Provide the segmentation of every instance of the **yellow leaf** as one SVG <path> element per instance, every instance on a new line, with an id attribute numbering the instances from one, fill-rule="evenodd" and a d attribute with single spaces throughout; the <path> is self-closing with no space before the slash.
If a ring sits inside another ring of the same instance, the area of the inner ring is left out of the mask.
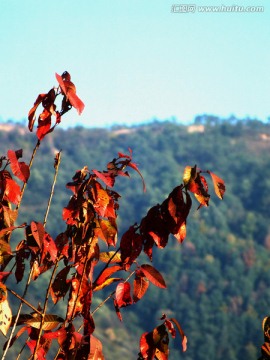
<path id="1" fill-rule="evenodd" d="M 8 303 L 7 299 L 0 303 L 0 331 L 6 336 L 8 331 L 11 324 L 12 317 L 12 313 Z"/>

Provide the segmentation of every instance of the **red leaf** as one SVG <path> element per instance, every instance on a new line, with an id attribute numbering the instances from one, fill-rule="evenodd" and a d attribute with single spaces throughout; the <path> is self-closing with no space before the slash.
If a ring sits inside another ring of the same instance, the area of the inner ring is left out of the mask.
<path id="1" fill-rule="evenodd" d="M 157 270 L 152 266 L 148 264 L 142 264 L 140 268 L 144 274 L 146 278 L 156 286 L 162 288 L 166 288 L 166 285 L 164 280 L 162 276 L 158 270 Z"/>
<path id="2" fill-rule="evenodd" d="M 165 325 L 173 338 L 175 338 L 176 334 L 176 331 L 172 322 L 173 321 L 171 321 L 166 318 L 164 322 Z"/>
<path id="3" fill-rule="evenodd" d="M 184 240 L 186 236 L 186 222 L 183 222 L 181 225 L 173 234 L 178 241 L 178 242 L 182 243 Z"/>
<path id="4" fill-rule="evenodd" d="M 97 286 L 101 285 L 104 282 L 113 274 L 118 271 L 122 270 L 122 266 L 116 265 L 106 268 L 96 280 L 94 283 L 94 287 Z"/>
<path id="5" fill-rule="evenodd" d="M 149 360 L 153 360 L 155 355 L 156 349 L 156 347 L 155 347 L 152 335 L 152 332 L 148 333 L 149 332 L 144 332 L 146 333 L 143 333 L 140 339 L 140 351 L 143 358 L 144 359 Z"/>
<path id="6" fill-rule="evenodd" d="M 42 248 L 43 243 L 45 234 L 45 230 L 43 224 L 39 222 L 36 222 L 32 221 L 30 227 L 31 225 L 31 231 L 34 238 L 36 242 L 40 249 Z"/>
<path id="7" fill-rule="evenodd" d="M 33 129 L 34 123 L 36 118 L 35 113 L 37 109 L 37 108 L 47 95 L 48 94 L 39 94 L 39 95 L 36 100 L 33 107 L 30 110 L 28 114 L 28 121 L 29 119 L 28 127 L 31 132 L 33 131 Z"/>
<path id="8" fill-rule="evenodd" d="M 80 210 L 82 206 L 82 200 L 77 198 L 73 196 L 70 200 L 67 207 L 64 208 L 62 213 L 62 217 L 66 224 L 71 225 L 77 225 L 77 224 L 80 219 Z"/>
<path id="9" fill-rule="evenodd" d="M 57 249 L 56 245 L 54 241 L 48 233 L 45 233 L 44 240 L 43 238 L 42 254 L 40 263 L 43 263 L 44 259 L 45 258 L 47 254 L 49 254 L 50 260 L 54 263 L 57 257 Z"/>
<path id="10" fill-rule="evenodd" d="M 213 173 L 209 171 L 207 172 L 211 175 L 214 186 L 214 189 L 217 196 L 222 200 L 226 189 L 225 186 L 225 184 L 223 180 Z"/>
<path id="11" fill-rule="evenodd" d="M 113 187 L 115 182 L 115 177 L 113 173 L 111 172 L 100 172 L 97 170 L 93 169 L 92 172 L 105 183 L 106 186 Z"/>
<path id="12" fill-rule="evenodd" d="M 133 303 L 132 300 L 130 293 L 130 285 L 127 281 L 126 283 L 121 282 L 123 283 L 119 283 L 116 288 L 115 297 L 117 304 L 119 307 L 119 308 L 127 306 L 132 304 Z"/>
<path id="13" fill-rule="evenodd" d="M 71 266 L 67 266 L 61 270 L 56 276 L 50 289 L 50 294 L 55 305 L 61 298 L 63 298 L 64 297 L 69 289 L 71 283 L 67 281 L 67 277 Z"/>
<path id="14" fill-rule="evenodd" d="M 142 249 L 142 236 L 136 233 L 136 228 L 135 226 L 131 226 L 123 235 L 121 239 L 120 245 L 121 255 L 121 259 L 123 263 L 126 270 L 128 270 L 130 266 L 136 259 L 140 254 Z"/>
<path id="15" fill-rule="evenodd" d="M 72 106 L 78 111 L 79 115 L 81 114 L 84 109 L 84 104 L 79 98 L 76 94 L 76 88 L 74 84 L 70 81 L 70 75 L 66 72 L 64 72 L 61 77 L 60 75 L 56 73 L 55 75 L 58 82 L 60 86 L 62 91 L 65 95 Z"/>
<path id="16" fill-rule="evenodd" d="M 54 127 L 52 129 L 51 126 L 51 112 L 46 109 L 44 109 L 44 110 L 40 115 L 38 121 L 37 133 L 36 133 L 38 138 L 40 141 L 49 133 L 53 131 Z"/>
<path id="17" fill-rule="evenodd" d="M 146 192 L 146 185 L 143 177 L 137 166 L 137 164 L 130 162 L 129 162 L 127 166 L 128 166 L 134 169 L 140 176 L 142 180 L 143 184 L 143 191 Z"/>
<path id="18" fill-rule="evenodd" d="M 114 305 L 116 313 L 117 316 L 120 321 L 124 320 L 122 319 L 122 315 L 120 311 L 120 309 L 116 300 L 115 298 L 114 301 Z"/>
<path id="19" fill-rule="evenodd" d="M 8 150 L 7 155 L 10 161 L 10 164 L 13 174 L 25 183 L 27 182 L 30 175 L 30 173 L 29 166 L 24 162 L 20 162 L 18 161 L 18 157 L 17 154 L 19 153 L 12 150 Z"/>
<path id="20" fill-rule="evenodd" d="M 21 191 L 20 187 L 14 180 L 10 178 L 6 178 L 5 181 L 5 196 L 7 199 L 9 201 L 15 204 L 16 205 L 18 205 L 19 202 L 21 197 Z"/>
<path id="21" fill-rule="evenodd" d="M 182 347 L 184 353 L 187 349 L 187 338 L 182 328 L 179 323 L 175 318 L 171 318 L 170 321 L 172 321 L 176 326 L 178 330 L 182 340 Z"/>
<path id="22" fill-rule="evenodd" d="M 112 199 L 106 190 L 99 188 L 94 195 L 95 197 L 94 196 L 95 201 L 93 205 L 97 213 L 102 217 L 110 217 L 115 218 L 116 216 L 114 208 L 114 203 Z"/>
<path id="23" fill-rule="evenodd" d="M 87 295 L 89 291 L 89 285 L 86 279 L 84 280 L 83 278 L 82 283 L 81 287 L 80 285 L 80 281 L 78 279 L 74 278 L 71 281 L 71 285 L 72 289 L 71 289 L 69 298 L 68 303 L 67 319 L 69 320 L 73 317 L 82 312 L 84 305 L 84 299 Z"/>
<path id="24" fill-rule="evenodd" d="M 144 239 L 146 239 L 146 240 L 150 238 L 154 241 L 159 248 L 163 248 L 167 245 L 169 233 L 168 224 L 163 218 L 161 211 L 160 205 L 156 205 L 151 208 L 143 219 L 141 223 L 140 231 Z"/>
<path id="25" fill-rule="evenodd" d="M 89 360 L 105 360 L 104 356 L 102 352 L 102 345 L 101 341 L 92 335 L 90 335 L 90 353 L 88 359 Z"/>
<path id="26" fill-rule="evenodd" d="M 148 333 L 144 333 L 141 337 L 140 342 L 140 348 L 141 354 L 140 354 L 143 359 L 150 360 L 156 359 L 161 360 L 168 360 L 169 350 L 168 346 L 169 340 L 165 325 L 163 324 L 154 329 L 153 331 Z"/>
<path id="27" fill-rule="evenodd" d="M 140 271 L 136 271 L 136 275 L 133 284 L 134 289 L 133 290 L 133 299 L 134 303 L 135 303 L 141 299 L 145 294 L 149 286 L 149 281 L 144 277 L 144 274 L 142 274 L 143 276 L 141 276 Z"/>

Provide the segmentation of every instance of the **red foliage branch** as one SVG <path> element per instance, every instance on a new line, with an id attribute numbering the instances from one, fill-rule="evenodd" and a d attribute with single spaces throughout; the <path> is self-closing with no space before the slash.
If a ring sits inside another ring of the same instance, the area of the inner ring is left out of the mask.
<path id="1" fill-rule="evenodd" d="M 25 278 L 26 261 L 30 266 L 24 297 L 30 281 L 36 281 L 45 273 L 51 273 L 43 310 L 31 303 L 31 313 L 18 314 L 13 321 L 14 325 L 24 325 L 15 336 L 11 333 L 4 352 L 26 331 L 29 338 L 26 343 L 35 359 L 45 359 L 52 343 L 57 341 L 59 349 L 55 359 L 104 359 L 101 342 L 93 336 L 95 329 L 93 315 L 107 300 L 112 299 L 115 307 L 116 314 L 122 321 L 121 308 L 129 306 L 141 300 L 147 292 L 150 283 L 160 288 L 166 288 L 166 283 L 162 274 L 151 264 L 146 263 L 140 264 L 140 254 L 145 253 L 152 262 L 154 246 L 161 249 L 166 247 L 172 234 L 180 244 L 185 240 L 187 219 L 192 205 L 191 193 L 193 193 L 200 207 L 209 205 L 208 182 L 202 174 L 209 174 L 213 182 L 216 195 L 222 200 L 225 190 L 224 181 L 212 172 L 199 170 L 196 166 L 186 167 L 183 177 L 183 184 L 177 185 L 163 202 L 152 207 L 139 224 L 132 225 L 123 235 L 117 248 L 118 240 L 117 216 L 120 196 L 113 188 L 118 177 L 129 177 L 128 170 L 133 169 L 141 176 L 144 192 L 146 188 L 143 177 L 129 148 L 129 154 L 118 153 L 117 157 L 107 164 L 106 170 L 102 171 L 94 169 L 90 171 L 86 165 L 76 172 L 66 187 L 71 191 L 72 195 L 67 205 L 63 210 L 62 217 L 66 224 L 66 230 L 53 239 L 45 229 L 45 223 L 36 221 L 18 226 L 25 228 L 25 236 L 12 252 L 9 242 L 11 233 L 17 228 L 14 224 L 17 217 L 18 209 L 13 210 L 11 206 L 20 204 L 22 192 L 13 175 L 26 184 L 30 175 L 30 166 L 19 160 L 22 156 L 22 150 L 17 151 L 9 150 L 7 157 L 2 157 L 0 163 L 0 276 L 2 282 L 13 277 L 17 283 Z M 38 106 L 42 105 L 43 109 L 38 118 L 37 134 L 38 144 L 61 122 L 61 116 L 74 107 L 81 115 L 84 105 L 77 95 L 69 74 L 65 71 L 62 76 L 56 75 L 59 86 L 50 90 L 47 94 L 40 94 L 29 113 L 29 130 L 33 131 Z M 178 321 L 173 318 L 169 319 L 163 314 L 163 323 L 150 332 L 142 335 L 140 342 L 140 359 L 169 359 L 169 335 L 174 338 L 176 334 L 175 325 L 181 337 L 183 350 L 185 351 L 187 339 Z M 67 297 L 66 315 L 64 319 L 55 314 L 47 313 L 47 307 L 49 300 L 54 304 Z M 94 294 L 115 283 L 115 290 L 93 311 L 91 307 Z M 0 303 L 9 312 L 6 289 L 1 292 L 0 282 Z M 9 321 L 2 321 L 0 329 L 5 335 L 10 325 Z M 61 108 L 58 112 L 55 102 L 57 96 L 63 96 Z M 105 242 L 109 252 L 100 252 L 100 241 Z M 97 276 L 94 270 L 98 264 L 103 264 Z M 82 319 L 80 328 L 76 330 L 74 322 Z M 57 172 L 60 161 L 56 156 L 55 165 Z M 4 270 L 13 260 L 13 267 L 8 271 Z M 52 117 L 56 118 L 52 126 Z M 16 297 L 21 297 L 12 290 Z"/>

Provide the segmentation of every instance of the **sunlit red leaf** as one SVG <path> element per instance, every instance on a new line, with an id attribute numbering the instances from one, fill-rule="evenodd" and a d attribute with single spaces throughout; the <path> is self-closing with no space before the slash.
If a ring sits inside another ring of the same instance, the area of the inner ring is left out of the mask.
<path id="1" fill-rule="evenodd" d="M 74 197 L 72 197 L 69 202 L 67 207 L 64 208 L 62 213 L 62 217 L 66 224 L 71 225 L 77 225 L 80 219 L 80 210 L 82 205 L 82 201 L 81 199 L 77 199 Z"/>
<path id="2" fill-rule="evenodd" d="M 19 163 L 17 155 L 19 153 L 12 150 L 8 150 L 7 155 L 10 161 L 11 171 L 12 169 L 13 174 L 25 183 L 27 182 L 30 175 L 30 173 L 29 166 L 24 162 L 20 162 Z"/>
<path id="3" fill-rule="evenodd" d="M 184 222 L 176 229 L 175 230 L 177 231 L 173 232 L 173 234 L 180 244 L 181 243 L 182 243 L 186 237 L 186 222 Z"/>
<path id="4" fill-rule="evenodd" d="M 93 205 L 97 213 L 102 217 L 110 217 L 114 218 L 116 217 L 112 200 L 107 191 L 101 188 L 97 190 L 97 192 L 94 204 Z"/>
<path id="5" fill-rule="evenodd" d="M 19 202 L 21 197 L 21 190 L 19 185 L 14 180 L 10 178 L 6 178 L 5 181 L 5 196 L 7 200 L 15 204 L 16 205 L 18 205 Z"/>
<path id="6" fill-rule="evenodd" d="M 43 241 L 41 261 L 39 262 L 43 263 L 44 259 L 48 254 L 50 259 L 54 263 L 57 257 L 57 249 L 56 245 L 54 241 L 48 233 L 45 233 Z"/>
<path id="7" fill-rule="evenodd" d="M 89 285 L 86 279 L 81 280 L 81 284 L 80 286 L 80 282 L 77 278 L 73 278 L 71 281 L 71 289 L 69 298 L 68 303 L 67 319 L 69 320 L 78 314 L 82 312 L 84 305 L 84 299 L 86 299 L 87 295 L 90 290 Z"/>
<path id="8" fill-rule="evenodd" d="M 127 306 L 132 304 L 133 302 L 130 293 L 130 284 L 127 282 L 122 282 L 117 285 L 115 295 L 115 299 L 119 307 L 119 308 Z"/>
<path id="9" fill-rule="evenodd" d="M 115 177 L 112 172 L 100 172 L 97 170 L 93 169 L 92 172 L 100 179 L 105 183 L 105 185 L 109 187 L 113 187 L 115 182 Z"/>
<path id="10" fill-rule="evenodd" d="M 76 94 L 76 88 L 74 84 L 70 81 L 70 75 L 66 72 L 64 72 L 61 77 L 60 75 L 56 73 L 55 75 L 58 82 L 60 86 L 62 91 L 65 95 L 72 106 L 78 111 L 79 115 L 81 114 L 84 109 L 84 104 L 81 100 Z"/>
<path id="11" fill-rule="evenodd" d="M 101 341 L 92 335 L 90 337 L 90 352 L 88 357 L 87 360 L 105 360 L 102 350 L 102 345 Z"/>
<path id="12" fill-rule="evenodd" d="M 94 283 L 94 286 L 96 286 L 100 285 L 105 281 L 113 274 L 118 271 L 122 270 L 122 266 L 117 265 L 113 265 L 115 266 L 108 267 L 104 270 Z"/>
<path id="13" fill-rule="evenodd" d="M 222 179 L 212 172 L 208 171 L 208 172 L 211 176 L 214 185 L 214 189 L 217 196 L 222 200 L 224 195 L 225 191 L 226 190 L 224 181 Z"/>
<path id="14" fill-rule="evenodd" d="M 159 271 L 152 266 L 148 264 L 142 264 L 140 268 L 141 270 L 144 274 L 146 278 L 156 286 L 162 288 L 166 288 L 166 284 L 162 276 Z"/>

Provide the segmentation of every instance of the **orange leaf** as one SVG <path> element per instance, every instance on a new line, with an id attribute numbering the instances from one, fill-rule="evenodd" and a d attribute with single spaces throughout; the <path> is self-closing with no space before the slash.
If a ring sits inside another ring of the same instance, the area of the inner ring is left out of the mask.
<path id="1" fill-rule="evenodd" d="M 209 171 L 207 172 L 211 175 L 214 186 L 214 189 L 217 196 L 222 200 L 226 189 L 225 188 L 225 184 L 223 180 L 213 173 Z"/>
<path id="2" fill-rule="evenodd" d="M 99 260 L 106 263 L 110 262 L 111 263 L 117 263 L 121 262 L 121 254 L 114 251 L 110 251 L 108 252 L 101 252 L 99 258 Z"/>
<path id="3" fill-rule="evenodd" d="M 104 281 L 104 282 L 99 285 L 93 285 L 93 291 L 99 291 L 113 283 L 124 279 L 120 278 L 109 278 Z"/>

